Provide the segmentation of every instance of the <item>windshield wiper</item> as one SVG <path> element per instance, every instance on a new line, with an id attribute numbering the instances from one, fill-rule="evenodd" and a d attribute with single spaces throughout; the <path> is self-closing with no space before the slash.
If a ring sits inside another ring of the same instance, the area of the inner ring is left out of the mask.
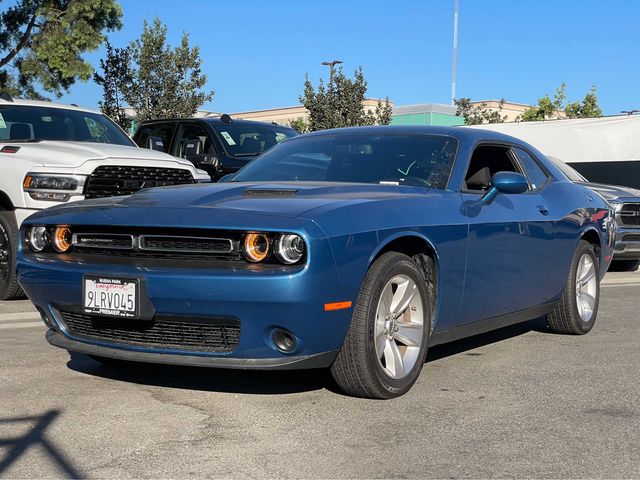
<path id="1" fill-rule="evenodd" d="M 231 156 L 237 157 L 241 157 L 256 156 L 260 154 L 260 152 L 256 153 L 239 153 Z"/>

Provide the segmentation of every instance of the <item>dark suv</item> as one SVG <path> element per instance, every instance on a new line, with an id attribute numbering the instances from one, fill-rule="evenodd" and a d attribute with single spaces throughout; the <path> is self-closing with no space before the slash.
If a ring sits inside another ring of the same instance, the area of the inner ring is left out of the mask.
<path id="1" fill-rule="evenodd" d="M 205 170 L 214 181 L 229 173 L 233 173 L 264 151 L 286 139 L 298 135 L 297 131 L 291 128 L 268 123 L 245 120 L 236 120 L 225 114 L 220 117 L 208 118 L 172 119 L 142 121 L 133 138 L 138 146 L 168 153 L 174 156 L 189 160 L 198 168 Z"/>

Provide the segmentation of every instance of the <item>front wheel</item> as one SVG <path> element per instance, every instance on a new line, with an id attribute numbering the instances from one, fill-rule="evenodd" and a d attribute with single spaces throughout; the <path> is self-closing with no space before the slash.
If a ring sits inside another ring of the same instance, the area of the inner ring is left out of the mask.
<path id="1" fill-rule="evenodd" d="M 351 324 L 343 346 L 331 369 L 333 377 L 342 390 L 351 395 L 368 398 L 393 398 L 406 393 L 417 380 L 425 359 L 430 328 L 431 308 L 425 278 L 414 261 L 406 255 L 390 251 L 374 262 L 364 279 L 355 307 Z"/>
<path id="2" fill-rule="evenodd" d="M 18 240 L 18 229 L 13 212 L 6 211 L 0 211 L 0 300 L 10 300 L 23 296 L 22 290 L 18 282 L 16 270 L 16 256 Z"/>
<path id="3" fill-rule="evenodd" d="M 580 335 L 588 333 L 592 328 L 596 319 L 599 305 L 600 283 L 598 273 L 598 259 L 593 245 L 581 239 L 573 258 L 566 286 L 562 296 L 551 313 L 547 317 L 549 325 L 554 332 Z"/>

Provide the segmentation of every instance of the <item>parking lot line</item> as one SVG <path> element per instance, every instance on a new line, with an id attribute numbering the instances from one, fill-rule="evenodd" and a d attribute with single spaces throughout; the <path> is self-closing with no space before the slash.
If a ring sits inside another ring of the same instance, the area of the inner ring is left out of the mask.
<path id="1" fill-rule="evenodd" d="M 27 328 L 36 328 L 45 326 L 42 321 L 31 321 L 33 322 L 11 323 L 0 323 L 0 330 L 16 329 Z"/>

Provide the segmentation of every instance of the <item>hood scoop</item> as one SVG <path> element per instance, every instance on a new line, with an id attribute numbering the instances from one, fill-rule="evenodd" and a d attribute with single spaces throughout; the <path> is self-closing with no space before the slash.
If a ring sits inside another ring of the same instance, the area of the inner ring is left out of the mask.
<path id="1" fill-rule="evenodd" d="M 258 198 L 279 198 L 292 197 L 296 195 L 298 191 L 297 189 L 247 189 L 243 192 L 243 196 Z"/>

